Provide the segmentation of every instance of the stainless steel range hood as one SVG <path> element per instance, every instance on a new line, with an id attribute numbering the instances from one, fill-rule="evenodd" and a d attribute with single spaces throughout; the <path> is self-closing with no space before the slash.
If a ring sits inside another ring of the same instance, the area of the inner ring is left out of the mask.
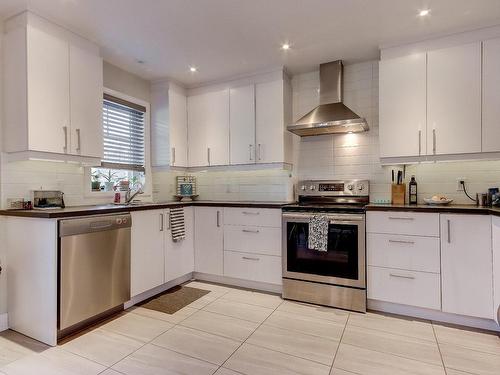
<path id="1" fill-rule="evenodd" d="M 341 134 L 368 131 L 368 125 L 366 121 L 342 103 L 343 75 L 343 67 L 341 59 L 320 65 L 320 105 L 305 115 L 294 124 L 287 127 L 289 131 L 300 136 L 310 136 L 326 134 Z"/>

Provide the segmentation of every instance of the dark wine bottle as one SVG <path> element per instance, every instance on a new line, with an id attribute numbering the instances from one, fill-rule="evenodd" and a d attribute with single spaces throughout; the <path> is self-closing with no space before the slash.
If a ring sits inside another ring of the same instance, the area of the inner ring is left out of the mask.
<path id="1" fill-rule="evenodd" d="M 413 204 L 416 205 L 417 203 L 417 183 L 413 174 L 409 183 L 409 204 Z"/>

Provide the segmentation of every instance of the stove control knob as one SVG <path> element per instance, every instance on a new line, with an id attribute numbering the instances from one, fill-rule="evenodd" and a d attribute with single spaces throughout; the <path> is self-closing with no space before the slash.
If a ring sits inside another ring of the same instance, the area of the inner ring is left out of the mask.
<path id="1" fill-rule="evenodd" d="M 354 185 L 350 184 L 347 186 L 347 188 L 350 192 L 351 191 L 354 189 Z"/>
<path id="2" fill-rule="evenodd" d="M 364 189 L 364 185 L 362 184 L 361 184 L 357 186 L 358 190 L 361 191 Z"/>
<path id="3" fill-rule="evenodd" d="M 300 189 L 303 191 L 304 191 L 308 188 L 304 185 L 302 185 Z"/>
<path id="4" fill-rule="evenodd" d="M 316 189 L 315 185 L 312 185 L 308 188 L 313 191 L 314 190 Z"/>

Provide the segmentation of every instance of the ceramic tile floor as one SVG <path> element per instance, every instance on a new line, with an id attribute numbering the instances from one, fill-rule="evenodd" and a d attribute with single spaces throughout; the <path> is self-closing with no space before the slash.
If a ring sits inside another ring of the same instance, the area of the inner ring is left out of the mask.
<path id="1" fill-rule="evenodd" d="M 0 375 L 94 375 L 155 375 L 159 374 L 274 375 L 300 374 L 305 375 L 399 375 L 435 375 L 500 374 L 500 339 L 497 335 L 454 328 L 429 322 L 371 313 L 361 314 L 281 300 L 278 296 L 193 281 L 188 285 L 210 290 L 210 293 L 174 314 L 170 315 L 141 308 L 132 308 L 117 318 L 55 348 L 50 348 L 11 331 L 0 333 Z"/>

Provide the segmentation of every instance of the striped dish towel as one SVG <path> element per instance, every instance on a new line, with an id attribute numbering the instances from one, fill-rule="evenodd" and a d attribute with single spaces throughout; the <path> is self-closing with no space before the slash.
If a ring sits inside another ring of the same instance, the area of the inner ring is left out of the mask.
<path id="1" fill-rule="evenodd" d="M 182 207 L 175 208 L 170 208 L 170 224 L 172 240 L 175 242 L 179 242 L 185 238 L 185 229 L 184 208 Z"/>

